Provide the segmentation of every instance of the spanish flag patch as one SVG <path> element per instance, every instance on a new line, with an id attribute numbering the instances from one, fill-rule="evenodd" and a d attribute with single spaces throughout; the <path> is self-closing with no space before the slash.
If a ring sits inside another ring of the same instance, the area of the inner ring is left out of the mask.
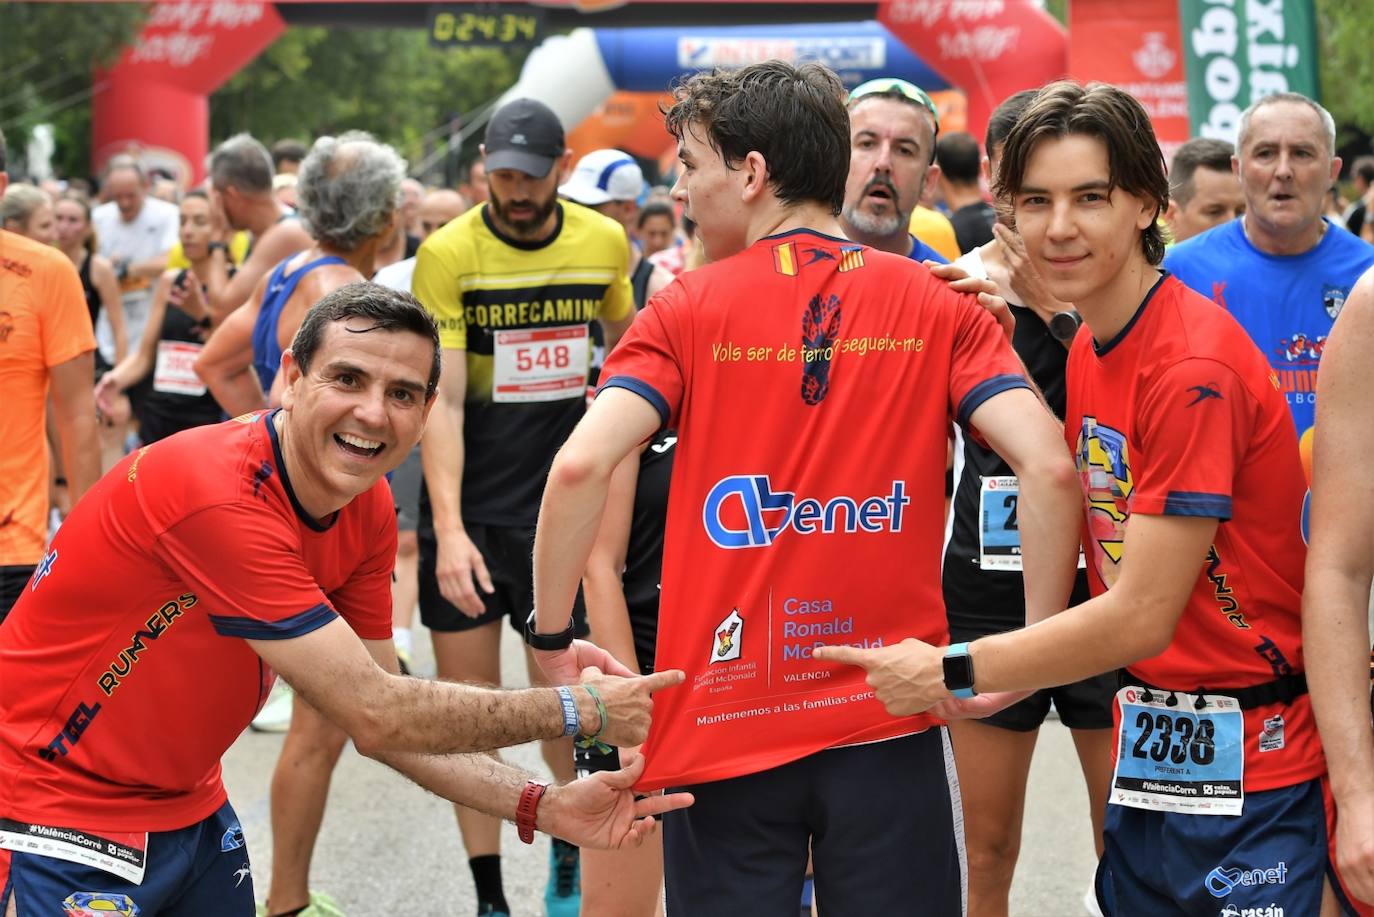
<path id="1" fill-rule="evenodd" d="M 864 267 L 862 248 L 850 246 L 842 246 L 840 250 L 841 254 L 838 270 L 842 273 L 858 269 Z"/>
<path id="2" fill-rule="evenodd" d="M 790 241 L 774 246 L 773 253 L 775 271 L 786 276 L 796 276 L 798 272 L 798 261 L 794 242 Z"/>

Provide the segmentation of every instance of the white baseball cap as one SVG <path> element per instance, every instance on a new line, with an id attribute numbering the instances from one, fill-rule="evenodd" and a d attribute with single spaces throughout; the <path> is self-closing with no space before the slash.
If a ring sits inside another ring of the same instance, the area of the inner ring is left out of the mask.
<path id="1" fill-rule="evenodd" d="M 559 188 L 559 193 L 580 204 L 592 206 L 614 201 L 637 200 L 643 191 L 644 183 L 642 170 L 633 157 L 617 149 L 601 149 L 587 154 L 577 162 L 570 180 Z"/>

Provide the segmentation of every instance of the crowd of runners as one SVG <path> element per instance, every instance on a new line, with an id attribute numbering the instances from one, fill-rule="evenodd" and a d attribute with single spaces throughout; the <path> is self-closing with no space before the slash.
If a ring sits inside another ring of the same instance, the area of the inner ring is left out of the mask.
<path id="1" fill-rule="evenodd" d="M 620 150 L 571 151 L 556 113 L 530 98 L 499 107 L 459 188 L 424 187 L 392 148 L 361 131 L 268 146 L 242 133 L 213 150 L 202 186 L 181 190 L 128 154 L 112 158 L 96 184 L 13 181 L 0 137 L 0 441 L 0 914 L 338 915 L 309 879 L 334 767 L 349 743 L 453 804 L 479 917 L 508 917 L 500 844 L 503 819 L 528 843 L 548 833 L 548 917 L 1007 915 L 1035 736 L 1052 711 L 1072 732 L 1090 804 L 1076 819 L 1101 858 L 1094 883 L 1061 914 L 1298 917 L 1374 913 L 1374 767 L 1368 613 L 1374 562 L 1373 419 L 1360 365 L 1374 344 L 1374 157 L 1343 167 L 1330 114 L 1300 94 L 1270 94 L 1243 112 L 1236 144 L 1195 138 L 1165 162 L 1142 104 L 1115 86 L 1058 82 L 1003 100 L 982 137 L 946 131 L 928 94 L 900 78 L 845 88 L 823 65 L 771 62 L 682 79 L 663 118 L 679 154 L 670 185 L 650 186 L 640 162 Z M 249 725 L 286 735 L 271 782 L 272 874 L 255 879 L 218 759 Z M 503 689 L 500 647 L 507 626 L 525 641 L 529 689 Z M 415 609 L 432 642 L 438 679 L 413 677 Z M 539 739 L 548 773 L 527 774 L 495 750 Z"/>

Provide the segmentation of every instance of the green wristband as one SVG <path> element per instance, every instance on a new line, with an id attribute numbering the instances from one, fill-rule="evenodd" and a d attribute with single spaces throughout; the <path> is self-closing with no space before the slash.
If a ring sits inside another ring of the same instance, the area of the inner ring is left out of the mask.
<path id="1" fill-rule="evenodd" d="M 608 719 L 606 708 L 598 690 L 593 685 L 582 685 L 594 701 L 599 718 L 599 728 L 593 736 L 582 736 L 590 743 L 597 743 L 606 730 Z"/>

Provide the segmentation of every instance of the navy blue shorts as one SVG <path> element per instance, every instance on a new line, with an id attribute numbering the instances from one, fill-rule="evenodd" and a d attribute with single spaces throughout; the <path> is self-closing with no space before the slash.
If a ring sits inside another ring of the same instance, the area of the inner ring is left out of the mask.
<path id="1" fill-rule="evenodd" d="M 828 917 L 866 917 L 919 914 L 923 917 L 962 917 L 966 892 L 966 864 L 962 833 L 962 808 L 952 754 L 945 729 L 932 728 L 918 734 L 880 742 L 829 749 L 767 771 L 685 788 L 697 797 L 693 807 L 668 813 L 663 818 L 667 917 L 796 917 L 811 849 L 816 898 L 820 912 Z"/>
<path id="2" fill-rule="evenodd" d="M 228 802 L 202 821 L 180 830 L 148 833 L 144 876 L 139 884 L 96 867 L 28 852 L 0 850 L 0 914 L 12 897 L 19 917 L 46 917 L 57 914 L 72 917 L 253 917 L 255 913 L 254 892 L 248 853 L 237 816 Z"/>
<path id="3" fill-rule="evenodd" d="M 1150 811 L 1113 804 L 1108 806 L 1104 834 L 1105 852 L 1096 877 L 1099 902 L 1107 917 L 1167 917 L 1174 914 L 1202 917 L 1304 917 L 1319 914 L 1325 880 L 1332 874 L 1328 852 L 1328 823 L 1320 778 L 1283 788 L 1246 794 L 1241 816 L 1196 815 Z"/>

